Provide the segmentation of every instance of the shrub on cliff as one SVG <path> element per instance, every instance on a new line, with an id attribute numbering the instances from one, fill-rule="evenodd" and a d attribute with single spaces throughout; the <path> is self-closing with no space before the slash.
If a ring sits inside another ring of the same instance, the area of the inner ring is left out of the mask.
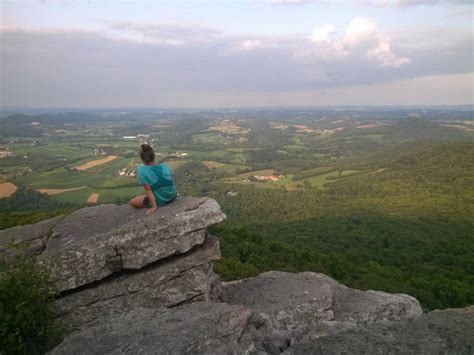
<path id="1" fill-rule="evenodd" d="M 54 294 L 51 289 L 48 277 L 38 267 L 33 259 L 19 258 L 11 265 L 1 265 L 0 274 L 0 354 L 42 354 L 57 344 L 61 337 L 61 330 L 55 319 L 55 313 L 52 303 Z"/>

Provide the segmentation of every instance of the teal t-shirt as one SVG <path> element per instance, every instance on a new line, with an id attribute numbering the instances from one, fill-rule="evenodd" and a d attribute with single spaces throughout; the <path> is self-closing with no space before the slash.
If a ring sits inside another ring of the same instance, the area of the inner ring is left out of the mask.
<path id="1" fill-rule="evenodd" d="M 163 163 L 153 165 L 140 165 L 137 169 L 137 176 L 138 180 L 141 185 L 150 185 L 156 200 L 157 205 L 160 206 L 164 205 L 172 200 L 176 197 L 177 192 L 174 184 L 172 172 L 169 166 Z"/>

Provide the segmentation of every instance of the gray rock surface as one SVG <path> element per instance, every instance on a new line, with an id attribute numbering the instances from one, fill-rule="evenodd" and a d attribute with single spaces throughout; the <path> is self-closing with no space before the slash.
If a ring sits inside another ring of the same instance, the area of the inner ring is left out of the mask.
<path id="1" fill-rule="evenodd" d="M 208 226 L 223 221 L 225 217 L 216 201 L 209 198 L 188 198 L 181 198 L 159 209 L 156 213 L 145 217 L 145 210 L 137 210 L 127 205 L 120 206 L 106 205 L 81 209 L 61 220 L 51 231 L 51 235 L 46 244 L 46 249 L 39 257 L 39 262 L 48 268 L 56 280 L 59 292 L 76 288 L 97 281 L 122 270 L 143 268 L 147 265 L 170 256 L 187 252 L 194 246 L 204 243 L 204 229 Z"/>
<path id="2" fill-rule="evenodd" d="M 65 217 L 59 217 L 28 226 L 8 229 L 0 233 L 0 244 L 6 256 L 25 251 L 36 254 L 38 263 L 50 273 L 59 294 L 55 302 L 58 307 L 63 322 L 68 329 L 77 329 L 93 323 L 108 315 L 123 312 L 140 307 L 154 308 L 175 306 L 197 301 L 216 301 L 220 295 L 220 280 L 213 270 L 212 261 L 220 257 L 219 243 L 217 239 L 208 235 L 206 227 L 226 219 L 216 201 L 210 198 L 180 197 L 147 217 L 144 210 L 138 210 L 126 205 L 103 205 L 81 209 Z M 8 244 L 14 244 L 23 248 L 5 249 Z"/>
<path id="3" fill-rule="evenodd" d="M 300 342 L 354 328 L 358 325 L 376 322 L 383 322 L 394 321 L 416 317 L 422 314 L 422 310 L 417 300 L 411 296 L 399 294 L 391 294 L 375 291 L 361 291 L 349 288 L 340 284 L 326 275 L 309 272 L 294 274 L 282 272 L 270 271 L 256 277 L 223 284 L 222 301 L 231 304 L 239 304 L 252 309 L 261 320 L 262 330 L 270 334 L 279 333 L 281 337 L 289 337 L 292 342 Z"/>
<path id="4" fill-rule="evenodd" d="M 55 301 L 62 320 L 71 328 L 82 328 L 90 325 L 108 315 L 115 314 L 142 307 L 152 308 L 165 307 L 172 307 L 193 301 L 211 301 L 216 300 L 214 283 L 220 283 L 213 271 L 211 261 L 217 259 L 220 255 L 218 239 L 208 235 L 204 244 L 194 248 L 188 253 L 159 262 L 139 271 L 134 270 L 113 275 L 93 287 L 84 288 L 78 292 L 67 293 Z"/>
<path id="5" fill-rule="evenodd" d="M 222 299 L 236 304 L 203 302 L 195 302 L 168 308 L 133 308 L 123 312 L 117 307 L 116 315 L 109 312 L 68 337 L 51 354 L 98 354 L 102 353 L 119 354 L 129 353 L 148 354 L 243 354 L 247 355 L 280 354 L 292 355 L 321 354 L 472 354 L 474 347 L 474 306 L 469 308 L 438 311 L 422 314 L 417 301 L 408 295 L 392 295 L 381 292 L 352 290 L 321 274 L 309 273 L 292 274 L 280 272 L 268 272 L 257 277 L 223 284 Z M 198 250 L 204 252 L 206 243 L 212 243 L 211 238 Z M 141 298 L 147 299 L 147 294 L 136 294 Z M 92 300 L 85 300 L 84 307 L 91 307 L 86 304 Z M 159 293 L 166 293 L 165 285 Z M 71 301 L 64 297 L 65 304 Z M 100 313 L 100 307 L 94 311 Z"/>
<path id="6" fill-rule="evenodd" d="M 217 303 L 200 302 L 171 309 L 138 309 L 106 319 L 102 323 L 72 335 L 67 338 L 49 354 L 55 355 L 66 354 L 70 355 L 79 354 L 186 354 L 243 354 L 245 350 L 239 340 L 247 327 L 252 312 L 244 307 Z"/>
<path id="7" fill-rule="evenodd" d="M 63 216 L 59 216 L 54 218 L 49 219 L 30 225 L 14 227 L 0 231 L 0 256 L 7 257 L 14 251 L 9 249 L 11 247 L 15 247 L 15 252 L 25 253 L 31 255 L 36 255 L 42 252 L 46 247 L 47 239 L 50 237 L 52 228 L 59 223 Z"/>
<path id="8" fill-rule="evenodd" d="M 469 355 L 474 354 L 474 306 L 461 309 L 451 309 L 434 311 L 413 319 L 393 322 L 368 324 L 343 331 L 331 336 L 321 337 L 314 341 L 296 344 L 288 348 L 284 353 L 285 355 L 332 354 L 418 354 L 422 355 L 443 354 Z"/>
<path id="9" fill-rule="evenodd" d="M 307 342 L 298 342 L 293 339 L 280 337 L 276 334 L 270 336 L 261 330 L 257 315 L 247 307 L 222 303 L 197 302 L 175 308 L 148 309 L 139 308 L 123 313 L 105 317 L 99 322 L 67 337 L 51 354 L 177 354 L 283 354 L 287 355 L 336 354 L 466 354 L 472 354 L 474 347 L 474 307 L 436 311 L 413 318 L 396 321 L 364 323 L 329 335 L 324 335 Z"/>

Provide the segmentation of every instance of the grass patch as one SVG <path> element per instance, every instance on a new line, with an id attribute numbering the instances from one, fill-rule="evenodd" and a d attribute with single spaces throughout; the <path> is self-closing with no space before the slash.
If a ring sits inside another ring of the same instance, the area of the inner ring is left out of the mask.
<path id="1" fill-rule="evenodd" d="M 286 145 L 283 147 L 284 149 L 290 151 L 288 152 L 301 151 L 305 151 L 309 150 L 309 148 L 305 146 L 300 145 L 290 144 L 291 145 Z"/>
<path id="2" fill-rule="evenodd" d="M 62 202 L 66 202 L 74 204 L 84 204 L 86 203 L 88 198 L 94 190 L 89 188 L 82 188 L 84 189 L 80 189 L 66 192 L 51 196 L 52 199 Z"/>
<path id="3" fill-rule="evenodd" d="M 171 167 L 172 170 L 176 170 L 187 162 L 186 160 L 167 160 L 162 162 L 164 163 Z"/>
<path id="4" fill-rule="evenodd" d="M 320 189 L 324 189 L 325 188 L 325 184 L 327 183 L 329 178 L 336 178 L 340 176 L 340 172 L 338 171 L 334 171 L 329 173 L 323 174 L 309 178 L 305 179 L 310 182 L 312 187 Z"/>
<path id="5" fill-rule="evenodd" d="M 192 140 L 194 143 L 209 144 L 229 144 L 232 140 L 228 138 L 227 137 L 212 133 L 202 133 L 200 134 L 195 134 L 192 136 Z"/>
<path id="6" fill-rule="evenodd" d="M 356 170 L 343 170 L 340 175 L 343 176 L 345 176 L 353 174 L 360 172 Z"/>
<path id="7" fill-rule="evenodd" d="M 119 170 L 123 168 L 128 166 L 132 162 L 133 158 L 129 158 L 119 157 L 114 160 L 104 164 L 89 168 L 88 171 L 93 172 L 97 172 L 102 174 L 111 175 L 117 175 Z"/>
<path id="8" fill-rule="evenodd" d="M 314 168 L 302 171 L 296 174 L 295 173 L 294 179 L 296 180 L 300 180 L 328 173 L 334 171 L 334 168 L 330 167 L 316 167 Z"/>
<path id="9" fill-rule="evenodd" d="M 65 189 L 83 186 L 91 186 L 99 188 L 112 188 L 127 185 L 136 180 L 131 178 L 121 177 L 112 177 L 89 171 L 74 171 L 63 168 L 59 168 L 49 171 L 31 174 L 16 178 L 17 181 L 23 184 L 29 185 L 36 189 L 46 188 L 49 189 Z"/>
<path id="10" fill-rule="evenodd" d="M 110 203 L 123 202 L 135 196 L 140 195 L 145 195 L 143 187 L 139 186 L 134 187 L 125 187 L 110 189 L 98 190 L 94 191 L 99 194 L 98 203 Z"/>
<path id="11" fill-rule="evenodd" d="M 242 169 L 246 169 L 250 167 L 248 167 L 243 165 L 229 164 L 220 163 L 215 161 L 202 161 L 203 165 L 204 165 L 209 169 L 213 170 L 217 172 L 224 172 L 235 173 L 237 170 Z"/>

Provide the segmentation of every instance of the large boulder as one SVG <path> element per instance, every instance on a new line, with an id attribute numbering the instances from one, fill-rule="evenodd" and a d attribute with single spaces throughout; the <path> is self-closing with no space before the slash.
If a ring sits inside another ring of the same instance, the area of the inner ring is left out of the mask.
<path id="1" fill-rule="evenodd" d="M 402 320 L 416 317 L 422 314 L 422 310 L 417 300 L 411 296 L 400 294 L 390 294 L 378 291 L 361 291 L 349 288 L 322 274 L 307 272 L 295 274 L 282 272 L 270 271 L 255 277 L 223 284 L 222 301 L 231 304 L 237 304 L 245 306 L 253 310 L 262 323 L 261 331 L 265 331 L 272 336 L 279 333 L 280 338 L 288 337 L 291 342 L 299 342 L 335 333 L 361 325 L 376 322 L 384 322 Z"/>
<path id="2" fill-rule="evenodd" d="M 95 354 L 244 354 L 246 349 L 240 344 L 240 339 L 248 325 L 252 312 L 244 307 L 215 303 L 199 302 L 177 308 L 169 309 L 138 309 L 108 318 L 101 323 L 69 336 L 49 354 L 54 355 L 66 354 L 70 355 Z"/>
<path id="3" fill-rule="evenodd" d="M 294 344 L 285 351 L 284 355 L 291 355 L 326 354 L 330 355 L 349 354 L 373 354 L 377 355 L 396 354 L 413 354 L 420 355 L 443 354 L 464 354 L 469 355 L 474 353 L 474 306 L 458 309 L 436 310 L 413 319 L 391 322 L 381 322 L 368 324 L 344 330 L 329 336 L 324 336 L 312 341 Z"/>

